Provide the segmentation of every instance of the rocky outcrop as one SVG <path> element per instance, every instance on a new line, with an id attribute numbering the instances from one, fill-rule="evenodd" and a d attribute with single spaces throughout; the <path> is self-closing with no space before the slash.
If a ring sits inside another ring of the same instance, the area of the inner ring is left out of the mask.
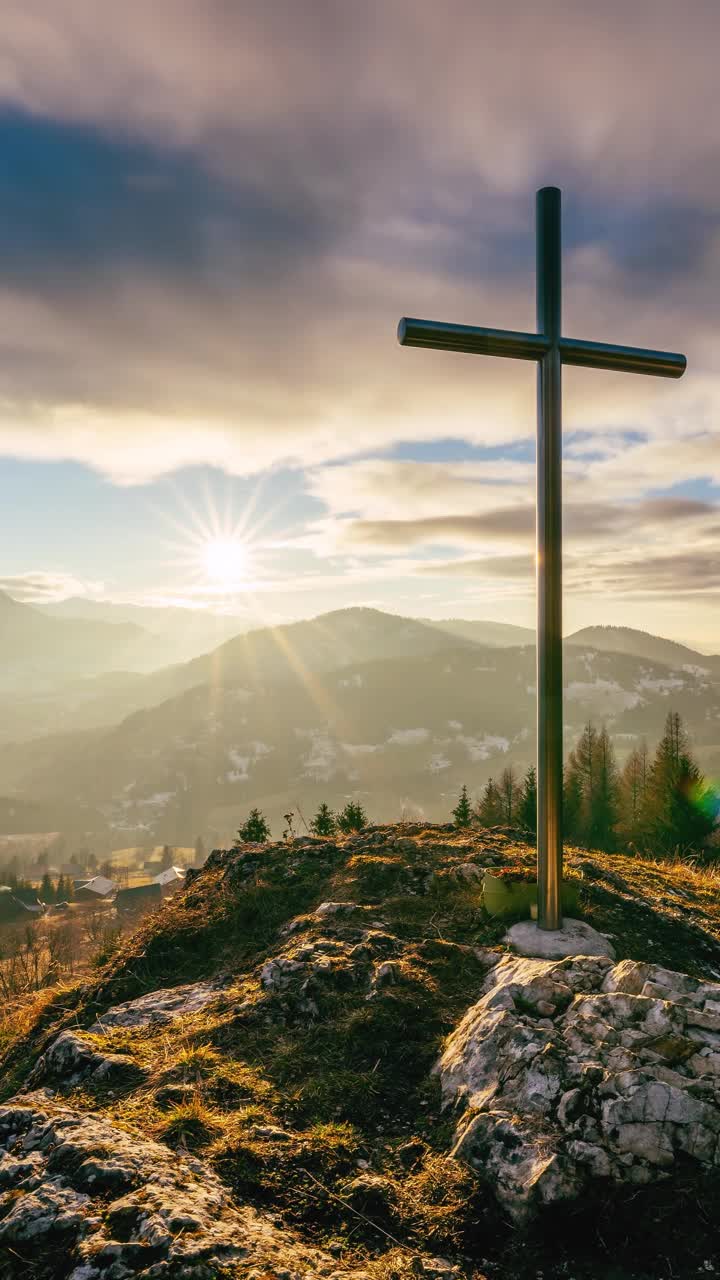
<path id="1" fill-rule="evenodd" d="M 73 1089 L 84 1080 L 91 1080 L 97 1083 L 110 1081 L 130 1073 L 138 1075 L 138 1068 L 128 1056 L 118 1053 L 107 1053 L 79 1034 L 67 1030 L 60 1033 L 37 1062 L 27 1080 L 27 1087 L 32 1090 L 41 1084 L 58 1086 L 65 1090 Z"/>
<path id="2" fill-rule="evenodd" d="M 106 1050 L 102 1042 L 103 1035 L 117 1028 L 130 1029 L 166 1024 L 179 1017 L 200 1011 L 217 998 L 222 989 L 222 982 L 215 980 L 154 991 L 109 1009 L 84 1032 L 63 1030 L 37 1061 L 27 1080 L 27 1088 L 34 1089 L 39 1085 L 54 1085 L 67 1092 L 86 1080 L 96 1083 L 109 1083 L 131 1073 L 136 1076 L 142 1073 L 128 1055 Z"/>
<path id="3" fill-rule="evenodd" d="M 88 1030 L 97 1033 L 116 1028 L 135 1028 L 168 1022 L 178 1017 L 198 1012 L 218 997 L 224 985 L 221 980 L 205 981 L 152 991 L 145 995 L 115 1006 L 100 1016 Z"/>
<path id="4" fill-rule="evenodd" d="M 7 1274 L 63 1278 L 70 1280 L 121 1280 L 138 1276 L 153 1280 L 214 1280 L 229 1264 L 239 1262 L 252 1274 L 281 1271 L 288 1279 L 342 1276 L 331 1256 L 305 1246 L 248 1207 L 237 1207 L 217 1177 L 201 1161 L 180 1156 L 160 1144 L 117 1128 L 98 1116 L 62 1109 L 49 1113 L 47 1099 L 37 1095 L 0 1110 L 0 1253 L 11 1260 Z"/>
<path id="5" fill-rule="evenodd" d="M 489 973 L 482 998 L 470 1009 L 450 1039 L 438 1066 L 445 1104 L 460 1108 L 453 1155 L 466 1160 L 494 1185 L 499 1200 L 517 1221 L 528 1218 L 544 1203 L 577 1197 L 593 1178 L 635 1186 L 665 1177 L 678 1159 L 687 1158 L 709 1167 L 720 1168 L 720 984 L 704 982 L 654 965 L 582 956 L 554 962 L 507 956 Z"/>

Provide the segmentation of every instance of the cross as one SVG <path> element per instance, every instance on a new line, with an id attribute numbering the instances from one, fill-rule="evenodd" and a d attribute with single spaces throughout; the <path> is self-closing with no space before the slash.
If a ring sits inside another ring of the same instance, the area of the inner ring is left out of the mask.
<path id="1" fill-rule="evenodd" d="M 538 927 L 551 931 L 561 927 L 563 750 L 562 589 L 561 373 L 563 364 L 678 378 L 685 372 L 686 358 L 680 354 L 561 337 L 561 191 L 547 186 L 536 193 L 536 286 L 537 332 L 529 333 L 403 318 L 398 329 L 399 344 L 528 360 L 537 362 L 537 488 L 536 517 L 537 615 L 537 809 Z"/>

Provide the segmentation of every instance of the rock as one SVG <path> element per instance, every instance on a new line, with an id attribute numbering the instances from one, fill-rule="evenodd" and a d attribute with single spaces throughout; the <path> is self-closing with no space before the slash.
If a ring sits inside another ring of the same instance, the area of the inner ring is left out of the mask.
<path id="1" fill-rule="evenodd" d="M 484 873 L 483 868 L 472 862 L 469 862 L 461 864 L 455 868 L 454 875 L 458 878 L 470 882 L 478 881 L 482 880 Z"/>
<path id="2" fill-rule="evenodd" d="M 609 940 L 585 922 L 566 918 L 560 930 L 541 930 L 535 922 L 522 920 L 514 925 L 506 932 L 506 943 L 522 955 L 555 959 L 574 955 L 578 956 L 585 955 L 614 957 L 614 950 Z"/>
<path id="3" fill-rule="evenodd" d="M 667 1176 L 679 1157 L 688 1157 L 707 1167 L 720 1168 L 720 1054 L 714 1045 L 713 1006 L 720 998 L 720 984 L 708 984 L 655 966 L 623 961 L 614 966 L 608 958 L 576 956 L 557 961 L 505 956 L 488 974 L 481 999 L 471 1007 L 448 1041 L 438 1066 L 444 1104 L 461 1108 L 452 1154 L 465 1160 L 493 1185 L 501 1203 L 517 1221 L 525 1221 L 553 1200 L 580 1197 L 591 1178 L 634 1186 Z M 556 1009 L 552 1019 L 545 1016 L 549 1004 Z"/>
<path id="4" fill-rule="evenodd" d="M 606 976 L 602 989 L 609 992 L 618 991 L 633 995 L 641 994 L 648 977 L 651 968 L 649 964 L 624 959 L 611 969 Z"/>
<path id="5" fill-rule="evenodd" d="M 395 1197 L 393 1185 L 389 1179 L 373 1173 L 363 1172 L 341 1186 L 340 1195 L 356 1209 L 366 1213 L 386 1215 L 390 1209 Z"/>
<path id="6" fill-rule="evenodd" d="M 199 1011 L 219 995 L 224 984 L 217 981 L 190 984 L 155 991 L 130 1001 L 115 1006 L 99 1017 L 89 1030 L 95 1034 L 117 1027 L 131 1028 L 162 1024 L 179 1017 Z"/>
<path id="7" fill-rule="evenodd" d="M 129 1056 L 121 1054 L 105 1053 L 79 1034 L 67 1030 L 60 1033 L 37 1062 L 27 1079 L 27 1087 L 33 1089 L 44 1083 L 55 1082 L 64 1090 L 72 1089 L 82 1081 L 107 1082 L 115 1078 L 125 1076 L 129 1073 L 141 1076 L 140 1070 Z"/>
<path id="8" fill-rule="evenodd" d="M 315 910 L 314 915 L 318 918 L 323 918 L 340 914 L 351 914 L 359 909 L 358 904 L 353 902 L 338 902 L 328 901 L 320 904 Z"/>
<path id="9" fill-rule="evenodd" d="M 22 1278 L 31 1271 L 50 1275 L 62 1255 L 63 1273 L 73 1280 L 119 1280 L 132 1276 L 175 1276 L 195 1280 L 211 1280 L 242 1261 L 244 1275 L 257 1267 L 258 1274 L 299 1275 L 310 1280 L 338 1269 L 330 1255 L 303 1244 L 288 1231 L 247 1207 L 237 1207 L 215 1174 L 198 1160 L 186 1158 L 140 1135 L 129 1133 L 94 1115 L 63 1109 L 51 1115 L 28 1097 L 25 1105 L 0 1108 L 0 1167 L 0 1251 L 5 1259 L 2 1276 Z"/>

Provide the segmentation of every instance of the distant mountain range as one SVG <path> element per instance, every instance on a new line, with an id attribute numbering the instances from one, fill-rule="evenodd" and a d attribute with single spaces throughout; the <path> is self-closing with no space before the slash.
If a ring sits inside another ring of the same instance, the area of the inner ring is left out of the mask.
<path id="1" fill-rule="evenodd" d="M 446 817 L 463 782 L 475 791 L 509 762 L 525 769 L 534 754 L 535 683 L 533 633 L 492 623 L 420 621 L 368 609 L 345 609 L 282 627 L 258 629 L 226 641 L 210 653 L 148 675 L 100 676 L 86 683 L 96 695 L 65 714 L 67 730 L 0 748 L 1 791 L 42 808 L 58 830 L 93 833 L 101 839 L 140 837 L 185 844 L 201 833 L 208 842 L 227 839 L 252 804 L 265 808 L 274 824 L 297 802 L 307 814 L 323 799 L 335 807 L 356 796 L 377 819 L 396 819 L 403 810 L 433 818 Z M 720 673 L 717 660 L 658 637 L 626 629 L 592 628 L 568 638 L 565 659 L 567 747 L 588 718 L 607 722 L 621 754 L 645 734 L 654 745 L 670 706 L 682 713 L 706 768 L 720 766 Z M 78 729 L 89 710 L 106 716 L 102 726 Z"/>
<path id="2" fill-rule="evenodd" d="M 595 626 L 581 629 L 567 638 L 566 643 L 611 652 L 622 652 L 665 664 L 688 668 L 696 666 L 720 676 L 720 655 L 704 655 L 680 643 L 639 630 L 614 626 Z"/>

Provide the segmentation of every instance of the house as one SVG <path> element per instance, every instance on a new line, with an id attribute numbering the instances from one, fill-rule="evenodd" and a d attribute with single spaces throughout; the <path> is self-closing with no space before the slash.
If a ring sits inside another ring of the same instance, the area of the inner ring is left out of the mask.
<path id="1" fill-rule="evenodd" d="M 115 897 L 115 906 L 118 912 L 132 913 L 150 910 L 162 901 L 162 888 L 156 881 L 146 884 L 120 889 Z"/>
<path id="2" fill-rule="evenodd" d="M 102 875 L 97 875 L 75 889 L 75 899 L 80 902 L 87 902 L 107 900 L 114 894 L 118 887 L 115 882 Z"/>
<path id="3" fill-rule="evenodd" d="M 161 887 L 162 891 L 166 893 L 176 888 L 184 882 L 185 877 L 185 873 L 184 869 L 175 866 L 171 866 L 154 877 L 153 883 Z"/>
<path id="4" fill-rule="evenodd" d="M 0 886 L 0 924 L 15 923 L 29 920 L 38 913 L 23 902 L 9 886 Z"/>
<path id="5" fill-rule="evenodd" d="M 45 905 L 39 900 L 37 888 L 15 888 L 12 892 L 13 897 L 22 904 L 26 911 L 38 915 L 44 913 L 45 909 Z"/>

